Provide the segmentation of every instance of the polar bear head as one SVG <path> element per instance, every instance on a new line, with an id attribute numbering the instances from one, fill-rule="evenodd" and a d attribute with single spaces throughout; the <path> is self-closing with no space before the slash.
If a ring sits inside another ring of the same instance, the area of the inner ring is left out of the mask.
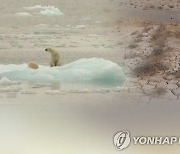
<path id="1" fill-rule="evenodd" d="M 52 48 L 46 48 L 45 51 L 50 52 L 54 51 L 53 50 Z"/>

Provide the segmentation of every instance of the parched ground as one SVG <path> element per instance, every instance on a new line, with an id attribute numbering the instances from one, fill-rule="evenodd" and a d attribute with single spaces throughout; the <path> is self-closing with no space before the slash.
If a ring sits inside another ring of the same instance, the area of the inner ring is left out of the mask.
<path id="1" fill-rule="evenodd" d="M 127 0 L 129 1 L 124 1 L 120 3 L 124 4 L 129 7 L 137 8 L 141 8 L 145 10 L 152 9 L 156 9 L 163 10 L 161 9 L 171 10 L 169 9 L 178 10 L 180 7 L 180 1 L 178 0 Z"/>
<path id="2" fill-rule="evenodd" d="M 131 23 L 136 25 L 137 29 L 131 33 L 128 37 L 130 37 L 129 42 L 126 47 L 124 55 L 124 69 L 129 77 L 128 81 L 126 85 L 129 88 L 125 89 L 130 93 L 136 93 L 136 94 L 149 96 L 151 101 L 151 98 L 171 99 L 176 100 L 180 99 L 180 45 L 179 47 L 180 39 L 179 41 L 180 33 L 180 26 L 176 24 L 177 25 L 157 25 L 150 23 L 142 22 L 141 25 L 138 21 L 138 23 Z"/>

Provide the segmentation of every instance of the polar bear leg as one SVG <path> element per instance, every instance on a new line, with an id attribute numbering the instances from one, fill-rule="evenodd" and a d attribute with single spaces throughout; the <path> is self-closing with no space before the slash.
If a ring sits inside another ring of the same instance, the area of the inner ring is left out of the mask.
<path id="1" fill-rule="evenodd" d="M 50 62 L 50 67 L 54 67 L 55 65 L 53 61 Z"/>
<path id="2" fill-rule="evenodd" d="M 61 66 L 61 62 L 59 60 L 56 62 L 56 66 Z"/>

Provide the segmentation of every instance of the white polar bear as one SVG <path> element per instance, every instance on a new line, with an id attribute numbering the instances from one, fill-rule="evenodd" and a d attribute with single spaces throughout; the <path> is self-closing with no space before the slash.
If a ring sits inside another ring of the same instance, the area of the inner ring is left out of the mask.
<path id="1" fill-rule="evenodd" d="M 28 65 L 28 68 L 34 69 L 38 69 L 39 68 L 38 64 L 34 62 L 30 62 Z"/>
<path id="2" fill-rule="evenodd" d="M 46 48 L 45 51 L 49 52 L 51 54 L 51 58 L 50 67 L 61 66 L 60 55 L 57 50 L 50 48 Z"/>

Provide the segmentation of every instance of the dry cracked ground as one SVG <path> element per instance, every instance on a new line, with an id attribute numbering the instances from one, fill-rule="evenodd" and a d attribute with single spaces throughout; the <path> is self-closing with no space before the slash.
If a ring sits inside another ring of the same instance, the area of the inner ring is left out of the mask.
<path id="1" fill-rule="evenodd" d="M 139 30 L 133 31 L 130 35 L 130 40 L 124 55 L 124 70 L 126 70 L 126 73 L 129 78 L 125 86 L 127 92 L 137 95 L 141 98 L 145 96 L 149 96 L 149 102 L 153 98 L 157 98 L 175 100 L 180 100 L 180 45 L 179 47 L 180 39 L 180 25 L 176 24 L 159 24 L 157 25 L 153 23 L 148 22 L 136 21 L 137 29 Z"/>
<path id="2" fill-rule="evenodd" d="M 150 10 L 154 9 L 159 10 L 165 9 L 166 10 L 178 10 L 180 6 L 180 1 L 178 0 L 162 0 L 164 1 L 160 0 L 127 0 L 129 1 L 125 1 L 121 2 L 121 5 L 123 5 L 133 8 L 142 8 L 144 10 Z"/>

